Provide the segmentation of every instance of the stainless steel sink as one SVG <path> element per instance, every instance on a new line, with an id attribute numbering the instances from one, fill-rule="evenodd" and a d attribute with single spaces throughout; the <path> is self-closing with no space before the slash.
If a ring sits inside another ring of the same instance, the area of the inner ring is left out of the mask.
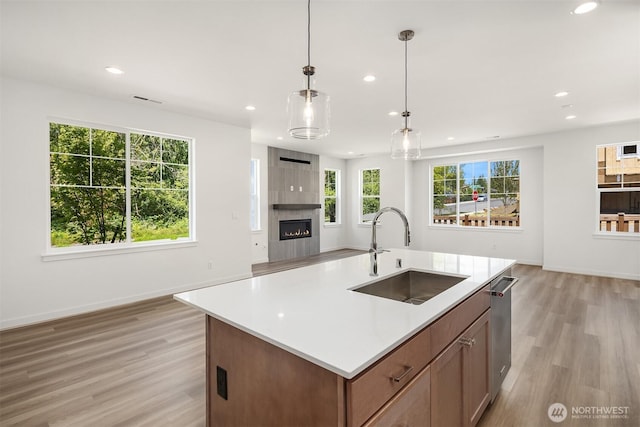
<path id="1" fill-rule="evenodd" d="M 465 277 L 454 276 L 409 270 L 405 272 L 352 290 L 358 292 L 390 299 L 416 305 L 421 304 L 462 281 L 465 280 Z"/>

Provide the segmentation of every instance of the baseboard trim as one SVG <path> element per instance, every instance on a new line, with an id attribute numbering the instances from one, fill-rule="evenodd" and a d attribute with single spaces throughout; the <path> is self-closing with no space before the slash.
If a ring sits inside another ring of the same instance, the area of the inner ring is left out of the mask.
<path id="1" fill-rule="evenodd" d="M 632 274 L 615 272 L 604 271 L 585 269 L 580 269 L 551 265 L 546 265 L 542 264 L 542 269 L 546 271 L 586 275 L 604 277 L 623 279 L 640 281 L 640 274 L 636 275 Z"/>
<path id="2" fill-rule="evenodd" d="M 0 320 L 0 331 L 46 322 L 76 315 L 84 314 L 99 310 L 106 309 L 154 298 L 171 295 L 177 293 L 244 279 L 252 277 L 251 273 L 244 273 L 242 274 L 234 275 L 218 278 L 214 280 L 187 284 L 119 298 L 115 298 L 110 300 L 43 313 L 14 318 Z"/>

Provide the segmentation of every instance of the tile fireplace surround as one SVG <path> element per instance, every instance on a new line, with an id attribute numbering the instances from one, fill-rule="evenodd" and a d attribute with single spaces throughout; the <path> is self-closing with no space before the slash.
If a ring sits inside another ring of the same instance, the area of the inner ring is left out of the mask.
<path id="1" fill-rule="evenodd" d="M 269 251 L 269 262 L 277 261 L 318 254 L 320 250 L 319 234 L 320 214 L 320 183 L 319 156 L 311 154 L 269 147 L 268 185 Z M 296 235 L 281 239 L 280 230 L 281 221 L 300 221 L 308 219 L 311 223 L 307 234 L 302 227 L 298 233 L 298 227 L 291 232 Z"/>

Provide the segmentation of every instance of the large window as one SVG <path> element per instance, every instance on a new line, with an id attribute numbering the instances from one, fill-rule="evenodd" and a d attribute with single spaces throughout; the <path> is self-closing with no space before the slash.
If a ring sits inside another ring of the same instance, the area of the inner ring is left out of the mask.
<path id="1" fill-rule="evenodd" d="M 520 226 L 520 167 L 518 159 L 505 161 L 484 161 L 460 163 L 436 166 L 432 170 L 432 223 L 465 226 L 485 227 L 490 226 Z"/>
<path id="2" fill-rule="evenodd" d="M 332 169 L 325 169 L 324 184 L 324 224 L 340 224 L 340 171 Z"/>
<path id="3" fill-rule="evenodd" d="M 252 231 L 257 231 L 261 229 L 260 222 L 260 176 L 259 159 L 251 159 L 251 167 L 250 171 L 251 181 L 250 198 L 251 196 L 250 207 L 250 225 Z"/>
<path id="4" fill-rule="evenodd" d="M 597 181 L 599 209 L 598 216 L 598 230 L 605 232 L 625 232 L 640 233 L 640 151 L 639 153 L 640 143 L 636 142 L 605 145 L 597 147 Z"/>
<path id="5" fill-rule="evenodd" d="M 126 130 L 112 130 L 58 123 L 50 123 L 50 244 L 51 248 L 89 246 L 113 244 L 127 245 L 134 242 L 191 239 L 190 209 L 190 140 Z"/>
<path id="6" fill-rule="evenodd" d="M 360 201 L 360 221 L 363 223 L 367 223 L 372 221 L 375 214 L 380 208 L 380 169 L 366 169 L 360 171 L 360 182 L 361 186 Z"/>

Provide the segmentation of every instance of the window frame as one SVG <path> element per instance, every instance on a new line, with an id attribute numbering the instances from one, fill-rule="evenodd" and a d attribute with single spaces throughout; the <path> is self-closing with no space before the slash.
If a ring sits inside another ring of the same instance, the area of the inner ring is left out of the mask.
<path id="1" fill-rule="evenodd" d="M 252 213 L 250 209 L 250 228 L 252 232 L 258 232 L 262 231 L 262 227 L 260 209 L 260 163 L 260 159 L 256 158 L 251 158 L 251 164 L 253 165 L 252 170 L 254 175 L 252 178 L 252 182 L 250 186 L 250 196 L 251 200 L 254 204 L 255 208 L 255 218 L 256 219 L 252 218 Z"/>
<path id="2" fill-rule="evenodd" d="M 460 160 L 453 162 L 444 162 L 431 164 L 429 168 L 428 213 L 428 227 L 456 229 L 456 230 L 495 231 L 505 232 L 506 231 L 517 231 L 522 230 L 522 211 L 520 207 L 518 218 L 518 225 L 513 226 L 507 225 L 491 225 L 491 213 L 488 209 L 485 221 L 490 224 L 483 226 L 477 225 L 461 225 L 461 212 L 460 208 L 461 198 L 460 177 L 461 165 L 480 163 L 487 163 L 487 172 L 484 178 L 486 181 L 487 187 L 484 195 L 486 204 L 491 207 L 492 193 L 492 164 L 499 162 L 518 162 L 518 175 L 508 175 L 511 176 L 517 176 L 518 182 L 518 195 L 522 194 L 522 159 L 513 157 L 515 158 L 493 158 Z M 455 167 L 455 206 L 455 223 L 434 223 L 434 199 L 436 195 L 434 193 L 434 169 L 440 167 Z M 509 194 L 507 193 L 495 193 L 498 194 Z"/>
<path id="3" fill-rule="evenodd" d="M 116 254 L 168 249 L 194 246 L 198 243 L 196 238 L 195 164 L 195 138 L 161 132 L 144 130 L 137 128 L 117 126 L 50 116 L 46 120 L 47 143 L 46 158 L 46 247 L 40 258 L 44 261 L 51 261 L 91 257 Z M 121 133 L 125 134 L 125 180 L 124 184 L 126 213 L 126 235 L 124 241 L 105 244 L 78 245 L 57 247 L 52 246 L 51 198 L 51 164 L 50 157 L 52 153 L 50 143 L 50 132 L 51 124 L 79 127 L 96 130 Z M 136 242 L 131 240 L 131 194 L 132 190 L 131 175 L 131 134 L 139 134 L 168 139 L 186 141 L 188 149 L 188 202 L 189 236 L 172 239 L 161 239 Z"/>
<path id="4" fill-rule="evenodd" d="M 323 226 L 337 226 L 342 224 L 341 217 L 341 170 L 332 168 L 324 168 L 323 191 Z M 326 193 L 326 180 L 327 172 L 333 172 L 335 175 L 335 195 L 329 197 Z M 335 222 L 326 222 L 326 199 L 333 199 L 335 204 Z"/>
<path id="5" fill-rule="evenodd" d="M 616 160 L 621 162 L 632 159 L 640 159 L 640 151 L 637 150 L 640 148 L 640 141 L 628 141 L 623 142 L 600 144 L 596 145 L 595 154 L 595 198 L 594 221 L 595 227 L 594 236 L 599 237 L 615 239 L 633 239 L 640 240 L 640 233 L 636 232 L 618 231 L 616 226 L 616 230 L 602 230 L 602 220 L 601 205 L 603 193 L 617 193 L 640 192 L 640 186 L 625 186 L 624 173 L 618 174 L 621 175 L 620 187 L 600 187 L 599 174 L 600 167 L 599 162 L 598 152 L 600 148 L 605 149 L 605 157 L 607 147 L 616 148 Z M 623 147 L 631 145 L 636 145 L 636 153 L 626 154 L 623 153 Z M 624 163 L 621 163 L 620 169 L 624 170 Z M 605 170 L 606 168 L 606 156 L 605 158 Z"/>
<path id="6" fill-rule="evenodd" d="M 370 168 L 359 169 L 359 206 L 358 225 L 371 225 L 372 220 L 364 220 L 364 199 L 378 199 L 379 210 L 381 207 L 381 193 L 382 169 L 379 167 L 372 167 Z M 377 169 L 378 173 L 378 195 L 364 195 L 364 171 L 372 171 Z"/>

